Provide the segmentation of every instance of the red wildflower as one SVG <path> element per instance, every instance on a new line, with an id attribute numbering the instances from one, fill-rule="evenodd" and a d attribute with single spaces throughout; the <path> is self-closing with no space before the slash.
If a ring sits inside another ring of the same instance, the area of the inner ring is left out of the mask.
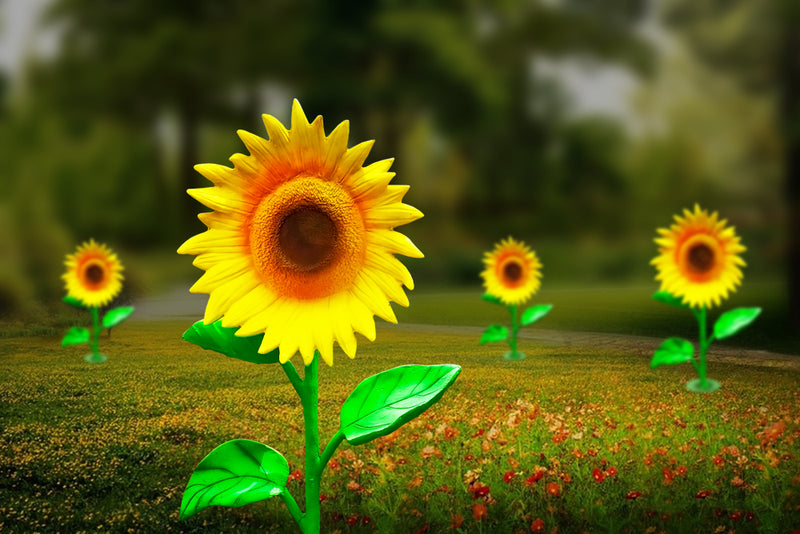
<path id="1" fill-rule="evenodd" d="M 460 432 L 455 428 L 449 426 L 445 428 L 444 432 L 444 436 L 446 439 L 450 439 L 454 438 L 458 436 Z"/>
<path id="2" fill-rule="evenodd" d="M 734 511 L 729 514 L 730 519 L 733 521 L 739 521 L 742 517 L 742 511 Z"/>
<path id="3" fill-rule="evenodd" d="M 459 528 L 463 525 L 464 517 L 459 514 L 454 514 L 451 519 L 451 523 L 450 526 L 451 530 L 454 530 Z"/>
<path id="4" fill-rule="evenodd" d="M 362 525 L 369 525 L 372 521 L 370 517 L 368 516 L 363 516 L 361 520 Z"/>
<path id="5" fill-rule="evenodd" d="M 503 480 L 505 483 L 509 483 L 516 477 L 516 473 L 513 471 L 507 471 L 503 476 Z"/>
<path id="6" fill-rule="evenodd" d="M 525 485 L 527 486 L 531 486 L 533 485 L 544 476 L 545 470 L 537 469 L 533 474 L 526 478 Z"/>
<path id="7" fill-rule="evenodd" d="M 358 522 L 359 518 L 358 514 L 354 514 L 352 515 L 351 515 L 345 519 L 345 523 L 350 526 L 355 526 Z"/>
<path id="8" fill-rule="evenodd" d="M 671 484 L 674 478 L 674 473 L 668 468 L 664 468 L 662 471 L 664 484 Z"/>
<path id="9" fill-rule="evenodd" d="M 763 444 L 774 443 L 783 433 L 785 429 L 786 425 L 785 421 L 782 419 L 772 424 L 756 435 L 761 438 Z"/>
<path id="10" fill-rule="evenodd" d="M 557 498 L 560 494 L 560 485 L 554 482 L 549 482 L 545 487 L 545 491 L 549 494 Z"/>
<path id="11" fill-rule="evenodd" d="M 541 518 L 537 518 L 531 523 L 530 530 L 532 532 L 543 532 L 545 528 L 545 524 L 543 520 Z"/>
<path id="12" fill-rule="evenodd" d="M 472 510 L 473 518 L 479 522 L 488 517 L 488 509 L 486 505 L 482 503 L 477 503 L 472 506 Z"/>
<path id="13" fill-rule="evenodd" d="M 639 498 L 642 494 L 640 491 L 631 491 L 627 493 L 626 498 L 628 500 L 635 500 Z"/>
<path id="14" fill-rule="evenodd" d="M 489 486 L 483 484 L 479 483 L 473 484 L 470 488 L 470 492 L 472 493 L 473 499 L 477 499 L 485 497 L 491 492 Z"/>
<path id="15" fill-rule="evenodd" d="M 710 496 L 712 492 L 710 491 L 712 490 L 703 490 L 699 492 L 695 495 L 696 500 L 697 499 L 704 499 Z"/>
<path id="16" fill-rule="evenodd" d="M 595 481 L 599 483 L 602 483 L 605 478 L 604 472 L 597 468 L 594 468 L 592 472 L 592 476 Z"/>
<path id="17" fill-rule="evenodd" d="M 686 466 L 685 465 L 681 465 L 676 468 L 675 473 L 680 476 L 686 476 L 687 470 Z"/>
<path id="18" fill-rule="evenodd" d="M 609 466 L 605 471 L 605 475 L 609 477 L 616 477 L 616 476 L 618 472 L 617 468 L 613 466 Z"/>

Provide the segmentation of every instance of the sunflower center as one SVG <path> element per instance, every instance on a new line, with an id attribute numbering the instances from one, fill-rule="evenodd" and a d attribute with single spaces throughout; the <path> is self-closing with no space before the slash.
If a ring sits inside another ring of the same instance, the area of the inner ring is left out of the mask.
<path id="1" fill-rule="evenodd" d="M 688 265 L 693 271 L 699 274 L 703 274 L 711 270 L 714 265 L 714 252 L 711 247 L 704 243 L 697 243 L 690 247 L 687 255 Z"/>
<path id="2" fill-rule="evenodd" d="M 278 238 L 280 249 L 288 260 L 295 265 L 298 271 L 304 272 L 317 270 L 328 264 L 335 252 L 338 233 L 334 221 L 325 213 L 315 208 L 302 208 L 288 215 L 283 221 L 280 227 Z"/>
<path id="3" fill-rule="evenodd" d="M 96 285 L 100 283 L 103 279 L 104 271 L 100 265 L 93 264 L 88 266 L 86 270 L 86 278 L 89 283 Z"/>
<path id="4" fill-rule="evenodd" d="M 516 283 L 522 278 L 523 270 L 520 264 L 516 262 L 508 262 L 503 268 L 503 273 L 504 277 L 508 282 L 512 283 Z"/>
<path id="5" fill-rule="evenodd" d="M 366 232 L 361 211 L 350 195 L 340 184 L 315 177 L 300 176 L 286 182 L 263 198 L 250 218 L 248 242 L 253 263 L 263 282 L 279 296 L 308 300 L 326 297 L 350 287 L 363 266 L 366 247 Z"/>

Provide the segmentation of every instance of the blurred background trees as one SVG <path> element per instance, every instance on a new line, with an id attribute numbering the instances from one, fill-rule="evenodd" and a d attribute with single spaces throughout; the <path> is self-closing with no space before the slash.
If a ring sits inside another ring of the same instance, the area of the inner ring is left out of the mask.
<path id="1" fill-rule="evenodd" d="M 141 261 L 130 272 L 133 293 L 151 291 L 192 271 L 173 251 L 184 239 L 202 229 L 194 214 L 201 210 L 184 189 L 207 185 L 192 168 L 196 162 L 222 162 L 243 147 L 233 132 L 240 127 L 264 136 L 259 114 L 268 112 L 287 122 L 291 98 L 298 97 L 309 116 L 323 115 L 328 130 L 344 119 L 351 120 L 351 142 L 376 138 L 371 158 L 396 157 L 397 182 L 413 185 L 407 199 L 427 216 L 405 230 L 427 254 L 411 267 L 417 279 L 432 286 L 479 283 L 480 257 L 496 240 L 511 234 L 532 244 L 543 260 L 549 283 L 651 282 L 654 228 L 668 224 L 672 214 L 695 203 L 720 211 L 737 226 L 747 245 L 748 277 L 777 277 L 786 270 L 787 244 L 796 238 L 787 222 L 800 209 L 784 204 L 782 185 L 791 183 L 791 134 L 800 130 L 800 119 L 784 91 L 792 54 L 781 54 L 798 21 L 746 2 L 562 0 L 488 0 L 331 2 L 322 0 L 226 1 L 129 1 L 51 0 L 39 28 L 58 43 L 50 54 L 31 57 L 23 71 L 0 78 L 0 144 L 1 174 L 0 223 L 9 230 L 0 236 L 0 318 L 22 313 L 30 303 L 60 299 L 61 260 L 80 240 L 95 237 Z M 585 112 L 580 104 L 591 97 L 622 103 L 623 113 Z M 602 73 L 615 69 L 630 95 L 617 94 L 602 83 Z"/>

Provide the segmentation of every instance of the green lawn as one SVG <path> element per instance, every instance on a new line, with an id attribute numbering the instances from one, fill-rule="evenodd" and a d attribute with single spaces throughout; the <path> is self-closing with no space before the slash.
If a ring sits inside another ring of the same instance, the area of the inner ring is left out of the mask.
<path id="1" fill-rule="evenodd" d="M 438 404 L 394 434 L 355 448 L 344 443 L 323 477 L 323 532 L 529 532 L 541 528 L 543 532 L 677 532 L 789 532 L 800 527 L 800 416 L 800 375 L 790 370 L 712 363 L 709 374 L 723 383 L 721 391 L 705 396 L 687 392 L 682 384 L 695 374 L 689 365 L 649 370 L 649 357 L 580 347 L 543 346 L 523 339 L 521 348 L 529 357 L 521 362 L 505 362 L 502 344 L 479 347 L 473 334 L 444 329 L 379 326 L 376 343 L 360 340 L 355 361 L 337 350 L 335 366 L 321 368 L 320 410 L 323 444 L 338 426 L 338 406 L 361 379 L 402 363 L 454 363 L 463 366 L 462 374 Z M 130 320 L 100 342 L 110 361 L 96 367 L 83 362 L 81 348 L 60 348 L 59 336 L 5 338 L 0 350 L 0 532 L 224 532 L 296 532 L 290 516 L 277 499 L 234 509 L 210 508 L 183 522 L 177 520 L 183 489 L 195 465 L 216 446 L 229 439 L 248 438 L 267 443 L 288 457 L 293 470 L 303 466 L 300 404 L 280 367 L 249 364 L 199 349 L 179 339 L 189 321 L 145 322 Z M 469 305 L 476 295 L 437 296 L 413 294 L 412 308 L 398 313 L 402 321 L 486 325 L 498 311 L 489 304 Z M 569 327 L 567 302 L 582 307 L 584 317 L 605 317 L 599 297 L 567 297 L 554 291 L 536 300 L 551 298 L 557 307 L 541 324 L 542 328 Z M 303 491 L 297 480 L 289 488 L 298 497 Z M 445 301 L 451 302 L 447 316 L 441 315 Z M 619 312 L 634 318 L 635 309 Z"/>
<path id="2" fill-rule="evenodd" d="M 532 303 L 550 303 L 554 305 L 553 311 L 533 328 L 640 335 L 663 338 L 675 336 L 696 340 L 698 335 L 696 321 L 688 310 L 674 308 L 655 301 L 651 297 L 658 287 L 656 283 L 648 285 L 617 285 L 589 288 L 544 288 L 533 298 Z M 753 282 L 745 285 L 719 308 L 713 308 L 709 313 L 709 320 L 713 321 L 720 313 L 736 307 L 757 306 L 764 308 L 762 314 L 753 325 L 721 344 L 800 355 L 800 338 L 788 329 L 782 284 L 774 282 Z M 491 323 L 510 324 L 508 311 L 503 307 L 480 300 L 480 288 L 454 290 L 444 293 L 436 291 L 428 292 L 423 288 L 410 294 L 410 308 L 395 307 L 400 323 L 485 326 Z"/>

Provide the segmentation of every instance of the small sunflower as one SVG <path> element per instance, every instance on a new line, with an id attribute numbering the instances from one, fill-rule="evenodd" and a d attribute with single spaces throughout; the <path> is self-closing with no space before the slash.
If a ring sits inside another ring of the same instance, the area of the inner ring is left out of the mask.
<path id="1" fill-rule="evenodd" d="M 356 353 L 355 331 L 374 341 L 375 331 L 374 315 L 396 323 L 390 300 L 407 307 L 409 302 L 401 286 L 413 289 L 413 281 L 407 269 L 393 254 L 419 258 L 424 256 L 408 238 L 393 229 L 423 216 L 418 210 L 401 202 L 409 186 L 388 184 L 394 176 L 391 158 L 362 167 L 373 143 L 369 140 L 348 149 L 349 122 L 342 122 L 326 137 L 321 116 L 309 123 L 297 100 L 293 102 L 289 131 L 274 116 L 262 115 L 269 140 L 244 131 L 237 132 L 251 155 L 233 154 L 233 168 L 211 164 L 198 165 L 194 168 L 213 183 L 213 187 L 188 190 L 191 196 L 215 211 L 198 215 L 209 229 L 187 240 L 177 251 L 182 254 L 196 254 L 194 265 L 206 271 L 189 291 L 210 294 L 203 321 L 208 325 L 221 317 L 224 327 L 238 327 L 237 336 L 265 335 L 258 351 L 264 354 L 278 347 L 282 364 L 299 351 L 306 365 L 311 363 L 316 349 L 327 363 L 332 365 L 334 339 L 351 359 Z"/>
<path id="2" fill-rule="evenodd" d="M 121 290 L 123 277 L 122 273 L 123 267 L 116 254 L 103 244 L 96 243 L 93 238 L 79 246 L 74 254 L 67 255 L 65 262 L 68 271 L 61 277 L 65 282 L 67 293 L 83 302 L 87 307 L 100 307 L 105 305 L 113 299 Z"/>
<path id="3" fill-rule="evenodd" d="M 694 212 L 684 209 L 682 217 L 676 214 L 674 223 L 669 229 L 661 228 L 656 231 L 661 235 L 654 240 L 659 247 L 659 255 L 650 262 L 659 270 L 655 280 L 661 281 L 661 290 L 682 298 L 683 303 L 693 307 L 708 307 L 716 305 L 739 285 L 743 276 L 740 267 L 747 265 L 738 255 L 746 250 L 736 235 L 733 227 L 726 227 L 726 220 L 718 220 L 717 211 L 710 215 L 695 203 Z"/>
<path id="4" fill-rule="evenodd" d="M 486 252 L 483 261 L 486 267 L 481 274 L 487 293 L 497 297 L 507 305 L 517 305 L 524 302 L 540 289 L 541 270 L 542 266 L 535 253 L 522 242 L 509 237 L 497 244 L 492 252 Z"/>

